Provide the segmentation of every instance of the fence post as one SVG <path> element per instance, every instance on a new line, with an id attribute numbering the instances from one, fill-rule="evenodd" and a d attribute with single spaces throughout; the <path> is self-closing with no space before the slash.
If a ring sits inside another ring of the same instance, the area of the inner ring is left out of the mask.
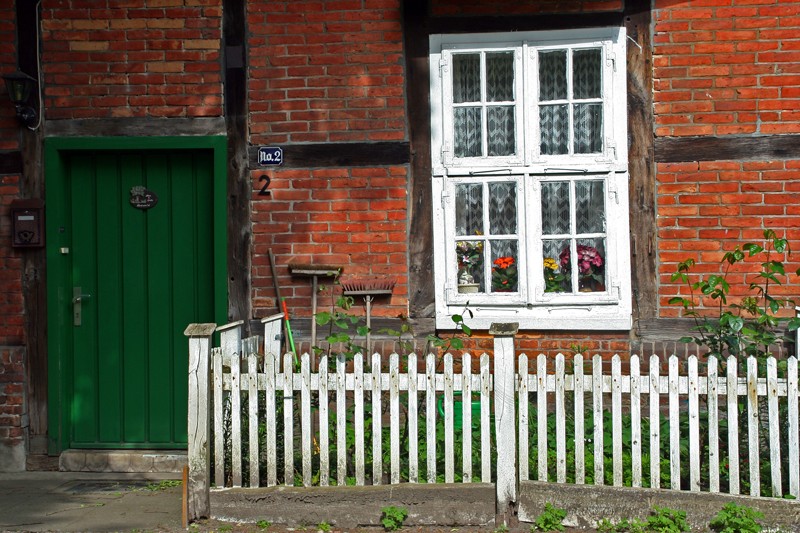
<path id="1" fill-rule="evenodd" d="M 209 367 L 211 343 L 211 337 L 216 328 L 216 324 L 207 323 L 203 324 L 189 324 L 184 333 L 189 339 L 188 409 L 188 461 L 189 469 L 187 499 L 188 512 L 187 517 L 190 522 L 210 515 L 210 452 L 209 448 L 210 426 L 209 408 L 210 392 Z"/>
<path id="2" fill-rule="evenodd" d="M 496 525 L 516 523 L 517 487 L 516 436 L 514 337 L 518 330 L 518 323 L 492 323 L 488 333 L 494 336 L 494 407 L 497 450 L 496 511 Z"/>

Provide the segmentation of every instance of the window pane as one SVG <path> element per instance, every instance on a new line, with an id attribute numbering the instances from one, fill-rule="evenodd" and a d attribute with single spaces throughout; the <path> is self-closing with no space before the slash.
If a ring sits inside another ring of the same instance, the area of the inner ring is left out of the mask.
<path id="1" fill-rule="evenodd" d="M 587 181 L 576 181 L 576 223 L 577 233 L 605 233 L 605 221 L 604 182 L 597 180 Z"/>
<path id="2" fill-rule="evenodd" d="M 571 274 L 569 261 L 568 257 L 562 264 L 561 259 L 562 250 L 569 250 L 569 240 L 543 240 L 543 271 L 545 282 L 545 292 L 571 292 Z"/>
<path id="3" fill-rule="evenodd" d="M 574 153 L 597 153 L 602 152 L 603 147 L 602 130 L 602 124 L 603 120 L 602 111 L 602 104 L 598 103 L 590 104 L 576 104 L 574 107 Z"/>
<path id="4" fill-rule="evenodd" d="M 515 138 L 515 119 L 513 106 L 494 106 L 489 108 L 487 113 L 488 129 L 488 148 L 489 156 L 498 156 L 513 155 L 516 153 Z"/>
<path id="5" fill-rule="evenodd" d="M 482 154 L 481 137 L 482 129 L 482 123 L 481 108 L 477 107 L 462 107 L 454 109 L 454 153 L 456 157 L 480 157 Z"/>
<path id="6" fill-rule="evenodd" d="M 544 235 L 551 235 L 566 234 L 570 233 L 570 209 L 569 186 L 569 182 L 543 182 L 541 187 L 542 189 L 541 202 L 542 224 L 542 231 Z"/>
<path id="7" fill-rule="evenodd" d="M 584 292 L 602 292 L 606 291 L 605 284 L 605 239 L 601 238 L 594 239 L 579 239 L 577 242 L 577 261 L 574 265 L 578 268 L 579 291 Z"/>
<path id="8" fill-rule="evenodd" d="M 548 155 L 567 154 L 569 146 L 569 128 L 568 105 L 540 105 L 541 154 Z"/>
<path id="9" fill-rule="evenodd" d="M 484 234 L 483 227 L 483 203 L 482 184 L 474 184 L 460 184 L 456 186 L 456 226 L 455 230 L 457 235 L 462 236 L 471 236 Z"/>
<path id="10" fill-rule="evenodd" d="M 503 52 L 499 53 L 486 53 L 486 71 L 487 101 L 492 102 L 514 101 L 514 59 L 513 52 Z"/>
<path id="11" fill-rule="evenodd" d="M 543 101 L 563 99 L 567 99 L 566 50 L 549 52 L 543 52 L 539 54 L 539 100 Z"/>
<path id="12" fill-rule="evenodd" d="M 489 183 L 489 222 L 491 235 L 500 235 L 515 234 L 517 231 L 517 215 L 516 184 L 512 182 Z"/>
<path id="13" fill-rule="evenodd" d="M 491 288 L 492 292 L 516 292 L 519 290 L 518 285 L 518 249 L 516 240 L 490 240 L 492 261 L 491 280 Z"/>
<path id="14" fill-rule="evenodd" d="M 573 54 L 573 97 L 577 99 L 596 98 L 601 98 L 601 49 L 589 49 L 587 50 L 576 50 Z"/>
<path id="15" fill-rule="evenodd" d="M 477 102 L 481 101 L 480 94 L 480 54 L 453 54 L 453 99 L 454 103 Z"/>
<path id="16" fill-rule="evenodd" d="M 484 277 L 484 241 L 479 240 L 456 241 L 456 255 L 458 274 L 458 287 L 459 293 L 466 293 L 485 292 Z"/>

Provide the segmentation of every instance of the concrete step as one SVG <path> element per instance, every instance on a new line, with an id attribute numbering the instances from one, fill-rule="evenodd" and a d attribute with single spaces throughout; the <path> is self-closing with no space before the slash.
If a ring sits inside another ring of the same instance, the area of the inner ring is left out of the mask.
<path id="1" fill-rule="evenodd" d="M 96 450 L 70 449 L 62 452 L 59 458 L 59 470 L 74 472 L 109 472 L 132 473 L 180 473 L 187 462 L 187 451 L 175 450 Z"/>

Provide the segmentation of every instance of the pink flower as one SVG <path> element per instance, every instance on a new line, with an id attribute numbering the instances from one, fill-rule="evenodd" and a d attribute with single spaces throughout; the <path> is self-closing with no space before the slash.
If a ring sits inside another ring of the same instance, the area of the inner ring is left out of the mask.
<path id="1" fill-rule="evenodd" d="M 596 248 L 579 244 L 577 247 L 577 254 L 578 256 L 577 263 L 580 275 L 587 275 L 592 273 L 595 268 L 602 267 L 604 263 L 602 257 Z M 559 260 L 562 268 L 566 270 L 569 268 L 570 260 L 570 248 L 566 247 L 559 256 Z"/>

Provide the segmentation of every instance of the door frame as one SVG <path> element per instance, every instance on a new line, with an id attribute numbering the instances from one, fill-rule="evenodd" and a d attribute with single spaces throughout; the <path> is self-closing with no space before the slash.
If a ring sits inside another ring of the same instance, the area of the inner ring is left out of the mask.
<path id="1" fill-rule="evenodd" d="M 149 150 L 156 151 L 211 151 L 213 155 L 212 185 L 214 254 L 209 260 L 213 262 L 214 281 L 213 285 L 215 320 L 218 324 L 227 322 L 228 292 L 227 277 L 227 137 L 220 135 L 212 136 L 121 137 L 47 137 L 44 143 L 44 167 L 46 198 L 46 262 L 49 273 L 47 281 L 48 454 L 56 455 L 67 448 L 71 431 L 68 377 L 71 373 L 72 317 L 68 303 L 71 299 L 71 280 L 66 278 L 72 274 L 67 264 L 70 256 L 61 253 L 61 247 L 69 245 L 59 228 L 65 226 L 68 209 L 64 200 L 66 188 L 66 168 L 63 158 L 69 153 L 80 152 Z"/>

